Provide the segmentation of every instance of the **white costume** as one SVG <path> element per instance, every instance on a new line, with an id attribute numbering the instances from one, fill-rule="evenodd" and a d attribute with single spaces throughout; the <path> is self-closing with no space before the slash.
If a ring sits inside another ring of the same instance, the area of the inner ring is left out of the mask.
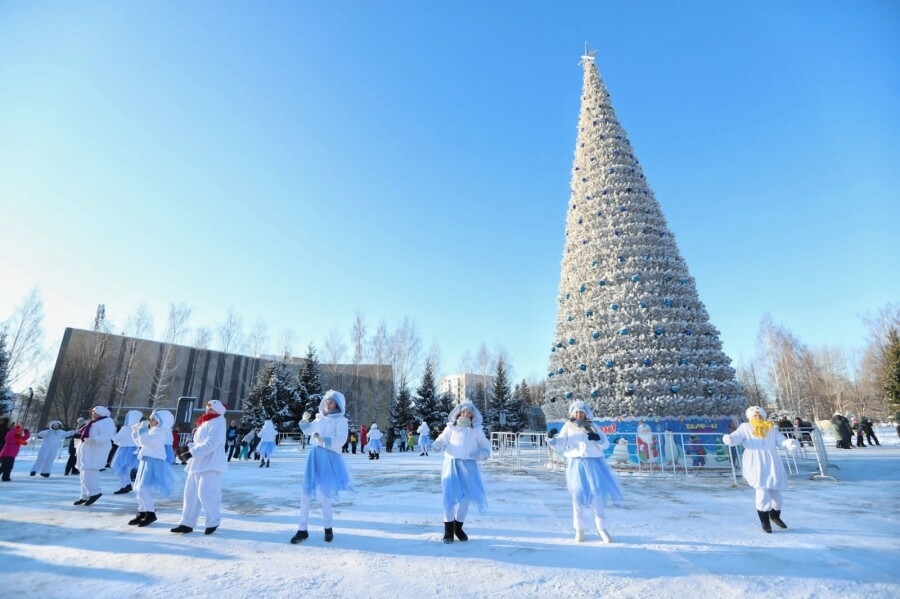
<path id="1" fill-rule="evenodd" d="M 116 427 L 114 422 L 110 417 L 110 411 L 104 406 L 97 406 L 92 409 L 92 419 L 76 433 L 76 466 L 79 471 L 81 486 L 81 497 L 78 504 L 91 504 L 102 494 L 99 473 L 106 465 L 111 448 L 112 439 L 116 433 Z"/>
<path id="2" fill-rule="evenodd" d="M 428 455 L 428 451 L 431 443 L 430 436 L 430 429 L 428 424 L 423 420 L 417 430 L 419 437 L 419 443 L 421 450 L 421 455 Z"/>
<path id="3" fill-rule="evenodd" d="M 66 431 L 62 429 L 62 423 L 57 420 L 49 422 L 49 429 L 38 432 L 37 437 L 42 439 L 42 445 L 30 473 L 33 477 L 39 471 L 43 477 L 49 477 L 53 462 L 56 458 L 61 446 L 61 441 L 74 435 L 76 431 Z"/>
<path id="4" fill-rule="evenodd" d="M 367 435 L 367 446 L 366 450 L 370 455 L 370 459 L 380 459 L 380 453 L 382 446 L 383 433 L 379 429 L 377 424 L 373 423 Z"/>
<path id="5" fill-rule="evenodd" d="M 773 423 L 766 421 L 766 412 L 762 407 L 752 406 L 745 411 L 749 422 L 743 423 L 734 432 L 723 436 L 723 444 L 730 446 L 744 445 L 742 460 L 742 476 L 748 484 L 756 490 L 755 504 L 763 529 L 767 532 L 771 532 L 770 521 L 782 528 L 786 528 L 780 517 L 782 502 L 782 491 L 787 488 L 788 478 L 778 451 L 779 448 L 792 452 L 799 448 L 796 440 L 786 438 Z"/>
<path id="6" fill-rule="evenodd" d="M 196 526 L 201 508 L 205 511 L 205 522 L 207 534 L 211 534 L 221 523 L 221 474 L 227 470 L 227 457 L 224 449 L 227 425 L 225 418 L 226 407 L 218 400 L 212 400 L 207 404 L 217 416 L 209 419 L 209 412 L 201 416 L 202 423 L 194 430 L 192 440 L 188 445 L 191 456 L 185 469 L 187 478 L 185 482 L 183 508 L 179 526 L 192 529 Z"/>
<path id="7" fill-rule="evenodd" d="M 148 423 L 140 422 L 130 427 L 133 442 L 140 448 L 138 452 L 139 464 L 134 486 L 136 491 L 139 514 L 145 515 L 133 523 L 144 526 L 155 520 L 155 505 L 152 494 L 154 490 L 164 497 L 168 497 L 171 493 L 174 481 L 165 446 L 172 438 L 171 428 L 174 423 L 174 418 L 170 412 L 162 410 L 153 412 L 151 419 L 156 421 L 158 425 L 150 427 Z M 149 522 L 144 523 L 148 514 L 153 514 Z"/>

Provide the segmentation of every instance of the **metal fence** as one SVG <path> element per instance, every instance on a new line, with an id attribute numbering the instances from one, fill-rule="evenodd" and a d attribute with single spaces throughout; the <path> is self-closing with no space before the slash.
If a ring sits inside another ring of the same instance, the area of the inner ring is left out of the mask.
<path id="1" fill-rule="evenodd" d="M 737 487 L 743 448 L 724 446 L 721 433 L 682 433 L 666 432 L 653 434 L 625 433 L 610 435 L 611 448 L 606 451 L 606 460 L 612 469 L 620 473 L 644 477 L 706 476 L 730 479 L 732 485 Z M 510 470 L 521 475 L 536 470 L 565 471 L 566 458 L 547 444 L 546 433 L 532 432 L 513 433 L 495 432 L 491 434 L 491 455 L 486 465 Z M 798 440 L 801 444 L 800 450 L 792 454 L 780 451 L 789 476 L 808 476 L 812 479 L 837 480 L 828 474 L 829 462 L 822 435 L 817 429 L 805 432 Z M 794 437 L 794 428 L 783 431 L 787 436 Z"/>

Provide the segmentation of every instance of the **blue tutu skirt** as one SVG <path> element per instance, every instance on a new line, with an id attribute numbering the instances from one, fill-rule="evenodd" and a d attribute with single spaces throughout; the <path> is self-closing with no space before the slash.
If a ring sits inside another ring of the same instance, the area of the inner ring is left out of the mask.
<path id="1" fill-rule="evenodd" d="M 166 462 L 171 465 L 174 465 L 176 461 L 176 458 L 173 447 L 172 445 L 164 445 L 165 450 L 166 454 Z"/>
<path id="2" fill-rule="evenodd" d="M 138 468 L 139 462 L 137 455 L 138 453 L 138 448 L 134 446 L 118 446 L 111 465 L 111 469 L 116 473 L 123 476 L 130 476 L 131 471 Z"/>
<path id="3" fill-rule="evenodd" d="M 583 505 L 591 505 L 596 498 L 601 498 L 605 501 L 607 497 L 616 502 L 621 502 L 623 498 L 621 489 L 614 475 L 603 458 L 597 458 L 570 458 L 566 473 L 567 487 L 573 498 Z"/>
<path id="4" fill-rule="evenodd" d="M 137 490 L 141 490 L 144 486 L 159 493 L 163 497 L 168 497 L 171 495 L 174 483 L 174 478 L 170 464 L 165 460 L 157 458 L 144 457 L 140 461 L 134 487 Z"/>
<path id="5" fill-rule="evenodd" d="M 273 454 L 275 449 L 275 445 L 276 445 L 274 441 L 268 441 L 266 442 L 260 442 L 258 446 L 257 450 L 260 456 L 268 458 Z"/>
<path id="6" fill-rule="evenodd" d="M 307 460 L 302 487 L 303 493 L 314 497 L 317 491 L 327 497 L 337 498 L 340 491 L 353 491 L 353 486 L 351 478 L 341 455 L 319 446 L 312 446 Z"/>
<path id="7" fill-rule="evenodd" d="M 485 491 L 477 461 L 469 459 L 445 459 L 443 465 L 442 472 L 443 504 L 446 510 L 450 510 L 462 500 L 469 500 L 482 513 L 487 507 Z"/>
<path id="8" fill-rule="evenodd" d="M 382 448 L 382 443 L 380 439 L 376 440 L 370 441 L 368 446 L 367 451 L 380 452 Z"/>

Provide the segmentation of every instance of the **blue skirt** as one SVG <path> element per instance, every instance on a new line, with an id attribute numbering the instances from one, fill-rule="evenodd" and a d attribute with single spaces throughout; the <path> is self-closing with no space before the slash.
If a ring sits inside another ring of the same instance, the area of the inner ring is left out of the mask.
<path id="1" fill-rule="evenodd" d="M 130 476 L 131 471 L 137 469 L 139 465 L 139 461 L 137 455 L 139 449 L 135 446 L 118 446 L 111 465 L 111 469 L 118 474 L 125 476 Z"/>
<path id="2" fill-rule="evenodd" d="M 368 446 L 367 451 L 380 452 L 382 448 L 382 443 L 380 439 L 376 440 L 370 441 Z"/>
<path id="3" fill-rule="evenodd" d="M 445 459 L 442 470 L 443 504 L 446 510 L 450 510 L 462 500 L 469 500 L 482 513 L 487 507 L 485 491 L 477 461 L 469 459 Z"/>
<path id="4" fill-rule="evenodd" d="M 268 441 L 266 442 L 260 442 L 257 450 L 260 456 L 267 458 L 271 456 L 274 452 L 276 443 L 273 441 Z"/>
<path id="5" fill-rule="evenodd" d="M 341 490 L 353 491 L 353 486 L 351 478 L 341 455 L 319 446 L 312 446 L 307 460 L 302 487 L 303 493 L 314 497 L 317 491 L 327 497 L 336 498 Z"/>
<path id="6" fill-rule="evenodd" d="M 171 465 L 175 464 L 176 459 L 173 447 L 173 445 L 164 445 L 165 450 L 166 454 L 166 462 Z"/>
<path id="7" fill-rule="evenodd" d="M 171 467 L 165 460 L 157 458 L 143 457 L 140 461 L 136 479 L 134 485 L 135 490 L 140 490 L 145 486 L 150 489 L 156 491 L 163 497 L 168 497 L 171 495 L 174 483 L 174 478 Z"/>
<path id="8" fill-rule="evenodd" d="M 596 498 L 602 498 L 604 502 L 608 496 L 615 502 L 621 502 L 623 498 L 621 489 L 614 475 L 603 458 L 570 458 L 566 473 L 567 487 L 573 498 L 583 505 L 591 505 Z"/>

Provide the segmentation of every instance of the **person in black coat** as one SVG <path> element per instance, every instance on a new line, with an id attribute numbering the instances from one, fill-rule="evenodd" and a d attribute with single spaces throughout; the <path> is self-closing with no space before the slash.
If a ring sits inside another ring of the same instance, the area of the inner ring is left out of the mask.
<path id="1" fill-rule="evenodd" d="M 847 449 L 851 448 L 852 431 L 848 419 L 839 413 L 835 413 L 831 420 L 831 421 L 835 428 L 837 441 L 836 448 Z"/>

